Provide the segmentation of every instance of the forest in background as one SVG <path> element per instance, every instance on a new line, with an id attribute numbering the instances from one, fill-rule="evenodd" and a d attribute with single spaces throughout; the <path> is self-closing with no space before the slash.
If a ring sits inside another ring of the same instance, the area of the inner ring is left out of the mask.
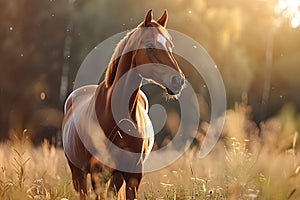
<path id="1" fill-rule="evenodd" d="M 226 88 L 228 108 L 233 108 L 236 101 L 240 101 L 243 93 L 247 93 L 253 112 L 254 121 L 259 122 L 278 114 L 284 105 L 289 105 L 290 111 L 299 120 L 298 113 L 300 109 L 300 81 L 299 77 L 300 49 L 300 30 L 291 26 L 290 20 L 275 12 L 274 8 L 278 2 L 274 0 L 267 1 L 263 0 L 246 1 L 242 0 L 223 1 L 213 0 L 192 0 L 140 1 L 126 0 L 122 1 L 94 0 L 85 1 L 79 0 L 50 0 L 46 1 L 28 0 L 14 0 L 8 1 L 0 0 L 0 36 L 1 40 L 0 47 L 0 139 L 5 139 L 11 134 L 19 134 L 26 130 L 30 131 L 31 137 L 40 136 L 51 138 L 49 134 L 54 134 L 60 128 L 64 95 L 61 94 L 61 83 L 64 64 L 69 66 L 67 94 L 72 91 L 74 78 L 81 63 L 90 51 L 102 41 L 114 34 L 133 28 L 144 19 L 146 12 L 152 7 L 155 18 L 159 17 L 164 9 L 168 9 L 169 15 L 168 28 L 184 33 L 197 41 L 206 49 L 220 69 Z M 265 111 L 262 103 L 262 97 L 265 77 L 271 77 L 270 96 Z M 201 95 L 206 92 L 201 89 L 203 85 L 199 83 L 195 90 Z M 271 66 L 265 56 L 272 53 Z"/>

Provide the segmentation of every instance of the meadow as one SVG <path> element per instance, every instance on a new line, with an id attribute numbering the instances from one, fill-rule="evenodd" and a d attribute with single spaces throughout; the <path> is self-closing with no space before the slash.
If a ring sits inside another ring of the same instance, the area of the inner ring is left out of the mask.
<path id="1" fill-rule="evenodd" d="M 198 159 L 198 148 L 193 148 L 186 152 L 181 158 L 171 165 L 159 171 L 148 173 L 143 178 L 139 193 L 139 199 L 149 200 L 168 199 L 243 199 L 247 200 L 258 199 L 300 199 L 300 170 L 299 137 L 297 126 L 299 119 L 291 105 L 286 106 L 275 116 L 262 123 L 258 127 L 250 119 L 251 107 L 244 102 L 235 104 L 235 108 L 227 111 L 226 120 L 221 138 L 211 153 L 203 159 Z M 0 143 L 0 199 L 10 200 L 25 199 L 34 199 L 41 200 L 55 199 L 60 200 L 77 199 L 78 195 L 73 189 L 70 172 L 62 149 L 55 147 L 45 140 L 42 145 L 35 147 L 30 143 L 25 132 L 6 142 Z M 93 192 L 89 183 L 89 198 L 94 199 Z"/>
<path id="2" fill-rule="evenodd" d="M 199 159 L 199 146 L 195 145 L 183 154 L 181 158 L 171 165 L 161 170 L 145 174 L 139 192 L 139 200 L 211 199 L 272 200 L 300 200 L 300 75 L 299 65 L 300 61 L 300 0 L 254 0 L 250 2 L 243 0 L 199 0 L 185 1 L 181 0 L 145 1 L 125 0 L 121 1 L 99 0 L 82 1 L 76 0 L 49 1 L 1 0 L 0 5 L 0 33 L 1 37 L 0 50 L 0 178 L 0 200 L 69 200 L 78 199 L 78 195 L 73 188 L 70 171 L 62 148 L 53 146 L 46 140 L 42 142 L 44 137 L 51 138 L 61 126 L 63 114 L 62 109 L 67 94 L 73 90 L 80 67 L 86 57 L 96 46 L 117 33 L 132 29 L 142 22 L 149 8 L 153 9 L 155 20 L 167 8 L 169 15 L 168 27 L 192 38 L 204 48 L 218 67 L 226 88 L 227 104 L 231 108 L 226 111 L 226 122 L 220 139 L 210 154 L 203 159 Z M 209 98 L 211 93 L 205 80 L 204 74 L 199 74 L 189 61 L 179 55 L 175 55 L 196 92 L 203 120 L 209 120 Z M 209 124 L 203 121 L 196 136 L 199 145 L 202 142 Z M 243 92 L 248 92 L 250 105 L 245 94 L 241 102 L 235 103 Z M 174 114 L 171 123 L 178 127 L 178 117 Z M 89 199 L 95 199 L 91 186 L 89 181 Z M 154 102 L 161 97 L 161 93 L 148 99 Z M 105 60 L 101 59 L 99 64 L 105 66 Z M 149 89 L 149 94 L 153 94 L 155 90 Z M 168 107 L 176 106 L 168 102 Z M 177 37 L 173 37 L 175 46 Z M 173 128 L 167 128 L 171 133 Z"/>

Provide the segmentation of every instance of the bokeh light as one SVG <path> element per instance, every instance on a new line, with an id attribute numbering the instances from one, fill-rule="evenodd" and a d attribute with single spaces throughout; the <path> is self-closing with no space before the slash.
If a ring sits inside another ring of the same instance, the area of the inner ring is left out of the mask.
<path id="1" fill-rule="evenodd" d="M 293 28 L 295 28 L 299 27 L 300 23 L 300 1 L 298 0 L 279 0 L 276 6 L 275 7 L 275 12 L 279 15 L 290 20 L 290 23 Z"/>

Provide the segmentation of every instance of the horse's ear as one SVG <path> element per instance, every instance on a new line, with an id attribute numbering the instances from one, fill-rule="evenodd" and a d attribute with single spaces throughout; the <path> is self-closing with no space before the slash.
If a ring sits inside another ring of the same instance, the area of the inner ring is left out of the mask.
<path id="1" fill-rule="evenodd" d="M 153 18 L 153 16 L 152 9 L 150 9 L 147 13 L 144 23 L 145 28 L 146 27 L 149 26 Z"/>
<path id="2" fill-rule="evenodd" d="M 168 19 L 168 13 L 166 9 L 162 15 L 159 20 L 156 21 L 161 25 L 161 26 L 166 27 Z"/>

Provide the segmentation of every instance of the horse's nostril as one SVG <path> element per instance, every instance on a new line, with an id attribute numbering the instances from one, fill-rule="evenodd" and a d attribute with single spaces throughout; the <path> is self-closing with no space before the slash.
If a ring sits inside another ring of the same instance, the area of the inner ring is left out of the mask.
<path id="1" fill-rule="evenodd" d="M 180 84 L 179 83 L 179 81 L 178 76 L 173 76 L 171 81 L 173 86 L 174 85 Z"/>
<path id="2" fill-rule="evenodd" d="M 180 85 L 183 86 L 185 82 L 185 80 L 186 79 L 182 78 L 180 80 Z"/>

